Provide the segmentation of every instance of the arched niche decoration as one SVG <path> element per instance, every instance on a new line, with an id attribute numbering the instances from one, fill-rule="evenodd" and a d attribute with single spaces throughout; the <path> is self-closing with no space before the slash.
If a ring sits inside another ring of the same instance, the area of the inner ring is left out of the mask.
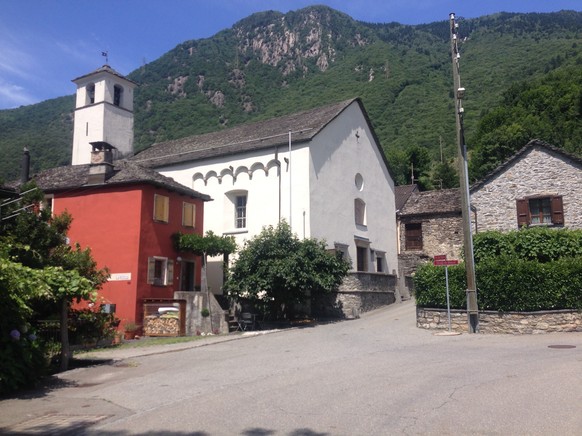
<path id="1" fill-rule="evenodd" d="M 199 172 L 198 172 L 194 174 L 192 178 L 192 182 L 193 188 L 197 181 L 202 180 L 205 186 L 206 186 L 206 181 L 203 174 Z"/>
<path id="2" fill-rule="evenodd" d="M 266 170 L 267 176 L 271 171 L 273 169 L 277 170 L 276 171 L 275 175 L 278 176 L 280 173 L 280 168 L 281 164 L 279 160 L 275 159 L 273 159 L 267 163 Z"/>
<path id="3" fill-rule="evenodd" d="M 266 177 L 267 175 L 268 177 L 268 172 L 264 165 L 258 161 L 251 166 L 251 176 L 252 178 L 252 174 L 256 171 L 263 171 Z"/>

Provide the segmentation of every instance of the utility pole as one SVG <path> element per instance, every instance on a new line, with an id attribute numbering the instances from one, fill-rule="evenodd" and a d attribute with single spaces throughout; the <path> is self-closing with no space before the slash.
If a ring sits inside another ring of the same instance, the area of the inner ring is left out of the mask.
<path id="1" fill-rule="evenodd" d="M 464 252 L 467 283 L 466 295 L 467 299 L 467 305 L 468 327 L 469 333 L 477 333 L 479 330 L 479 325 L 477 297 L 472 234 L 471 230 L 470 199 L 468 175 L 467 155 L 463 125 L 463 116 L 464 110 L 462 106 L 462 101 L 466 90 L 460 86 L 460 55 L 458 45 L 458 25 L 455 21 L 455 14 L 450 12 L 450 32 L 452 67 L 453 71 L 454 93 L 456 113 L 456 123 L 459 163 L 459 171 L 462 215 L 464 242 Z"/>

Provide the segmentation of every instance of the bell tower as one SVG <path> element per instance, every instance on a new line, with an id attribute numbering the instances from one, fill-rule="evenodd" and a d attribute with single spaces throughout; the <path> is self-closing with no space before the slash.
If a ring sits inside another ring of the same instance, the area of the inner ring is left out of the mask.
<path id="1" fill-rule="evenodd" d="M 93 72 L 73 80 L 77 87 L 74 126 L 72 160 L 72 165 L 87 164 L 91 162 L 92 142 L 104 142 L 110 144 L 113 148 L 113 154 L 116 159 L 133 154 L 133 126 L 134 122 L 133 105 L 133 92 L 136 84 L 115 71 L 107 64 Z"/>

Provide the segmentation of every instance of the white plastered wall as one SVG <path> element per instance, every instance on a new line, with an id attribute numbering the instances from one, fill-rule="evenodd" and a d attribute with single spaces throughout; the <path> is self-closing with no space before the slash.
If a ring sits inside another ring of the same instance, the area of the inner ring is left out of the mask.
<path id="1" fill-rule="evenodd" d="M 325 239 L 329 248 L 336 244 L 347 245 L 353 269 L 356 269 L 356 238 L 363 245 L 374 251 L 376 256 L 385 256 L 387 273 L 397 272 L 397 239 L 394 196 L 394 183 L 385 165 L 365 118 L 355 101 L 333 121 L 312 141 L 310 174 L 311 184 L 310 196 L 311 206 L 311 234 L 319 239 Z M 366 206 L 365 225 L 356 225 L 355 219 L 354 202 L 356 198 L 363 200 Z M 358 173 L 363 177 L 363 185 L 360 191 L 356 185 L 355 178 Z M 374 257 L 368 260 L 368 271 L 375 271 Z"/>

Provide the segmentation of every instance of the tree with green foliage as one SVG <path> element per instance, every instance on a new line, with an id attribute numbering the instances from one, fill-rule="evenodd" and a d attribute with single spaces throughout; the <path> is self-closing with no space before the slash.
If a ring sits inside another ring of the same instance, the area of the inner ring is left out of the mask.
<path id="1" fill-rule="evenodd" d="M 434 165 L 432 170 L 431 177 L 431 184 L 434 189 L 447 189 L 459 187 L 459 177 L 457 171 L 453 165 L 448 161 L 443 161 L 445 162 L 438 163 Z"/>
<path id="2" fill-rule="evenodd" d="M 565 67 L 544 76 L 540 80 L 520 82 L 509 88 L 503 95 L 503 103 L 483 117 L 470 144 L 472 149 L 470 166 L 472 179 L 481 178 L 493 170 L 501 163 L 527 144 L 532 139 L 539 139 L 561 148 L 570 153 L 582 155 L 582 124 L 580 120 L 582 113 L 582 68 L 578 65 L 574 67 Z"/>
<path id="3" fill-rule="evenodd" d="M 276 227 L 270 226 L 263 229 L 261 233 L 245 243 L 230 271 L 225 287 L 230 297 L 236 300 L 245 300 L 253 304 L 267 316 L 274 318 L 288 318 L 293 316 L 296 305 L 303 304 L 309 297 L 331 292 L 339 286 L 349 270 L 349 265 L 337 255 L 328 253 L 324 242 L 313 239 L 300 239 L 294 234 L 287 223 L 282 222 Z"/>
<path id="4" fill-rule="evenodd" d="M 33 294 L 26 300 L 29 307 L 53 305 L 54 310 L 60 312 L 61 338 L 61 347 L 60 370 L 67 370 L 70 355 L 68 336 L 68 317 L 72 302 L 96 298 L 96 292 L 107 279 L 108 273 L 106 269 L 98 269 L 89 248 L 82 250 L 79 245 L 72 247 L 67 243 L 67 234 L 73 218 L 67 213 L 52 215 L 50 210 L 43 207 L 44 193 L 32 182 L 21 186 L 22 200 L 8 210 L 2 210 L 4 219 L 14 213 L 13 217 L 2 220 L 0 244 L 4 247 L 7 258 L 30 269 L 45 271 L 45 275 L 41 275 L 46 285 L 47 292 Z M 20 286 L 12 281 L 13 291 L 16 295 Z"/>

